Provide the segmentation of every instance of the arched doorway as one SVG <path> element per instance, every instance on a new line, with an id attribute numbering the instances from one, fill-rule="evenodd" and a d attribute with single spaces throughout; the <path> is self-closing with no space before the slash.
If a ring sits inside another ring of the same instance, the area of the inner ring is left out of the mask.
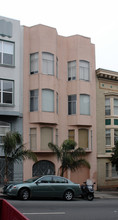
<path id="1" fill-rule="evenodd" d="M 51 175 L 55 174 L 55 167 L 54 163 L 50 162 L 52 161 L 44 160 L 42 160 L 37 162 L 33 165 L 32 172 L 33 177 L 36 176 L 50 175 L 53 174 Z"/>

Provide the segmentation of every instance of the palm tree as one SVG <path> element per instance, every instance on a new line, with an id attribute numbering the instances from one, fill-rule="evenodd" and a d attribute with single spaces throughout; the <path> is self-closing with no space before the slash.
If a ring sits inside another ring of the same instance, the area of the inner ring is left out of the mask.
<path id="1" fill-rule="evenodd" d="M 72 171 L 75 171 L 78 167 L 82 166 L 86 166 L 86 167 L 90 168 L 90 165 L 83 157 L 86 153 L 83 148 L 76 148 L 76 142 L 71 140 L 65 140 L 59 148 L 58 146 L 53 144 L 54 143 L 49 143 L 48 145 L 51 150 L 56 153 L 57 158 L 61 163 L 61 176 L 63 176 L 65 171 L 69 169 Z"/>
<path id="2" fill-rule="evenodd" d="M 24 145 L 22 144 L 22 140 L 21 135 L 17 132 L 8 132 L 3 138 L 3 143 L 2 148 L 4 153 L 5 159 L 5 169 L 4 180 L 5 178 L 7 183 L 8 179 L 8 170 L 9 162 L 11 163 L 12 161 L 12 163 L 21 161 L 28 158 L 29 159 L 31 159 L 36 162 L 37 160 L 35 153 L 30 150 L 28 150 L 24 149 Z"/>

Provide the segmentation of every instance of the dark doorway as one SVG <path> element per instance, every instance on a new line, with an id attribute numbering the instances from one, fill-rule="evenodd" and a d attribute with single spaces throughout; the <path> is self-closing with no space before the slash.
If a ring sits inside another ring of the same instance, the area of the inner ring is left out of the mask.
<path id="1" fill-rule="evenodd" d="M 32 169 L 33 177 L 36 176 L 50 175 L 54 175 L 55 173 L 55 167 L 54 163 L 50 162 L 52 161 L 44 160 L 43 160 L 36 162 L 33 166 L 33 171 Z"/>

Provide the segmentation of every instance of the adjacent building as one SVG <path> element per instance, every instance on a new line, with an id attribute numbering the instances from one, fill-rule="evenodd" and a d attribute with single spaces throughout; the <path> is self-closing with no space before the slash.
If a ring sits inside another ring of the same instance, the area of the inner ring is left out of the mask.
<path id="1" fill-rule="evenodd" d="M 118 172 L 116 172 L 116 167 L 111 165 L 110 160 L 111 154 L 116 140 L 118 140 L 118 72 L 111 71 L 103 69 L 97 69 L 96 72 L 97 80 L 96 95 L 97 121 L 97 173 L 97 179 L 98 189 L 115 188 L 118 186 Z"/>
<path id="2" fill-rule="evenodd" d="M 19 21 L 3 17 L 0 16 L 0 146 L 3 144 L 2 141 L 2 137 L 9 131 L 17 131 L 22 134 L 23 134 L 22 124 L 23 118 L 23 112 L 22 108 L 23 98 L 23 89 L 22 85 L 23 73 L 23 47 L 22 43 L 23 41 L 22 28 Z M 17 181 L 22 179 L 22 164 L 10 164 L 9 167 L 9 180 L 12 180 Z M 4 155 L 0 147 L 0 183 L 3 183 L 4 179 Z"/>
<path id="3" fill-rule="evenodd" d="M 24 40 L 23 44 L 24 54 L 24 61 L 23 66 L 24 70 L 23 81 L 23 133 L 24 143 L 26 143 L 27 149 L 30 149 L 37 154 L 38 162 L 36 163 L 30 160 L 24 161 L 23 172 L 23 178 L 26 179 L 32 176 L 40 176 L 46 174 L 55 174 L 59 175 L 59 169 L 60 165 L 56 158 L 54 153 L 48 148 L 48 143 L 52 142 L 60 146 L 65 139 L 71 139 L 76 141 L 78 147 L 83 147 L 87 153 L 86 158 L 89 162 L 91 166 L 90 170 L 86 168 L 82 167 L 73 173 L 69 172 L 65 175 L 74 182 L 81 183 L 90 177 L 94 181 L 96 181 L 97 174 L 96 151 L 96 85 L 95 62 L 95 46 L 91 43 L 91 39 L 89 38 L 77 35 L 73 36 L 65 37 L 58 35 L 56 30 L 57 29 L 42 25 L 35 25 L 37 26 L 28 27 L 24 26 Z"/>

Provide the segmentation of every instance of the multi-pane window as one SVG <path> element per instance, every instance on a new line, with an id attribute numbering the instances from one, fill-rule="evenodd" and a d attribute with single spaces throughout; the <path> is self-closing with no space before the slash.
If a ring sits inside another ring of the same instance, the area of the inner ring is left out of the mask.
<path id="1" fill-rule="evenodd" d="M 68 81 L 73 80 L 77 79 L 76 78 L 76 61 L 71 61 L 69 62 L 68 63 Z"/>
<path id="2" fill-rule="evenodd" d="M 68 115 L 71 115 L 76 114 L 76 95 L 69 95 L 68 98 Z"/>
<path id="3" fill-rule="evenodd" d="M 30 148 L 32 151 L 36 151 L 37 149 L 37 129 L 35 128 L 30 128 Z"/>
<path id="4" fill-rule="evenodd" d="M 32 53 L 34 54 L 30 54 L 30 74 L 33 74 L 38 73 L 38 53 Z"/>
<path id="5" fill-rule="evenodd" d="M 54 55 L 50 53 L 44 52 L 42 54 L 42 70 L 43 74 L 55 75 L 54 74 Z"/>
<path id="6" fill-rule="evenodd" d="M 110 115 L 111 113 L 110 102 L 110 98 L 105 98 L 105 115 Z"/>
<path id="7" fill-rule="evenodd" d="M 13 81 L 5 80 L 0 80 L 0 104 L 13 104 Z"/>
<path id="8" fill-rule="evenodd" d="M 115 144 L 118 140 L 118 129 L 114 129 L 114 146 Z"/>
<path id="9" fill-rule="evenodd" d="M 3 138 L 6 134 L 6 133 L 10 131 L 10 124 L 6 122 L 0 121 L 0 145 L 4 144 L 3 143 Z"/>
<path id="10" fill-rule="evenodd" d="M 114 97 L 114 115 L 118 115 L 118 99 L 115 99 Z"/>
<path id="11" fill-rule="evenodd" d="M 43 151 L 47 150 L 45 151 L 50 151 L 48 145 L 48 143 L 52 142 L 51 143 L 53 142 L 53 128 L 46 127 L 42 127 L 41 130 L 41 150 Z"/>
<path id="12" fill-rule="evenodd" d="M 42 111 L 45 112 L 54 112 L 54 91 L 49 89 L 43 89 L 42 92 Z"/>
<path id="13" fill-rule="evenodd" d="M 1 41 L 0 39 L 0 64 L 8 65 L 13 66 L 14 66 L 14 62 L 15 58 L 14 55 L 15 57 L 14 52 L 14 43 L 5 41 Z"/>
<path id="14" fill-rule="evenodd" d="M 107 129 L 105 130 L 106 140 L 106 145 L 111 145 L 111 129 Z"/>
<path id="15" fill-rule="evenodd" d="M 79 129 L 78 132 L 78 143 L 80 148 L 89 148 L 89 130 L 87 129 Z"/>
<path id="16" fill-rule="evenodd" d="M 90 115 L 90 96 L 85 94 L 81 94 L 80 97 L 80 114 L 83 115 Z"/>
<path id="17" fill-rule="evenodd" d="M 90 79 L 90 66 L 88 61 L 80 60 L 79 63 L 79 76 L 80 80 L 82 80 L 89 81 Z"/>
<path id="18" fill-rule="evenodd" d="M 73 140 L 74 142 L 75 136 L 75 130 L 69 130 L 68 133 L 68 138 L 69 140 Z"/>
<path id="19" fill-rule="evenodd" d="M 34 90 L 31 90 L 30 93 L 30 112 L 37 111 L 38 111 L 38 89 Z"/>

